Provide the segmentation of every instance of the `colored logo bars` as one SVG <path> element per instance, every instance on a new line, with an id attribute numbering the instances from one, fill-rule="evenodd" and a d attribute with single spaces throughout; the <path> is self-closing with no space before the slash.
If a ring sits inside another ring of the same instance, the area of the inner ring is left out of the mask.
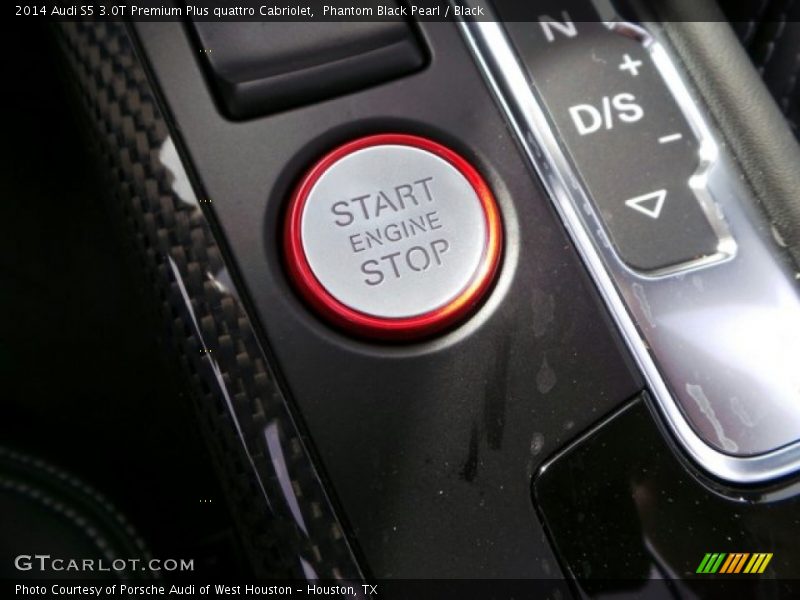
<path id="1" fill-rule="evenodd" d="M 773 553 L 706 553 L 703 559 L 697 568 L 696 573 L 701 574 L 713 574 L 717 573 L 724 574 L 758 574 L 763 573 L 773 556 Z"/>

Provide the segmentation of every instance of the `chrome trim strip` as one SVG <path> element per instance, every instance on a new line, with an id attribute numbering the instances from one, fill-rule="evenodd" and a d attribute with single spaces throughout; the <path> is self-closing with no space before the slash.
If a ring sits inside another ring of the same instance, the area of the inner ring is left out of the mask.
<path id="1" fill-rule="evenodd" d="M 725 200 L 725 215 L 739 243 L 740 251 L 733 260 L 655 280 L 636 276 L 628 277 L 615 253 L 597 237 L 597 229 L 591 232 L 579 211 L 592 212 L 592 205 L 559 143 L 548 117 L 536 97 L 501 25 L 495 21 L 461 21 L 459 25 L 474 57 L 523 147 L 528 159 L 540 177 L 595 283 L 647 382 L 658 411 L 690 458 L 711 474 L 726 481 L 743 484 L 762 482 L 790 474 L 800 469 L 800 442 L 795 438 L 789 443 L 762 453 L 739 455 L 723 452 L 703 440 L 690 423 L 668 385 L 635 321 L 633 313 L 638 312 L 640 324 L 645 328 L 648 312 L 642 302 L 647 282 L 692 286 L 692 273 L 702 271 L 711 284 L 727 283 L 727 287 L 773 282 L 773 289 L 766 289 L 764 306 L 757 304 L 750 309 L 776 309 L 787 314 L 786 325 L 791 333 L 800 323 L 795 275 L 780 259 L 769 232 L 758 226 L 759 217 L 755 211 L 737 199 L 743 192 L 727 158 L 708 175 L 715 187 L 713 210 Z M 667 65 L 670 86 L 691 120 L 701 124 L 711 140 L 710 132 L 663 47 L 653 41 L 660 67 Z M 772 402 L 800 417 L 800 386 L 797 399 L 791 398 L 791 388 L 780 387 L 781 398 L 766 397 Z M 688 395 L 700 405 L 703 399 L 709 405 L 701 387 L 684 380 L 684 398 Z M 778 350 L 795 351 L 790 333 L 788 340 L 781 338 Z M 764 378 L 770 376 L 755 373 L 757 381 L 774 390 Z M 748 275 L 748 279 L 729 281 L 735 274 Z M 735 314 L 721 320 L 735 325 Z M 716 430 L 724 447 L 725 435 Z M 793 419 L 786 427 L 795 426 Z"/>

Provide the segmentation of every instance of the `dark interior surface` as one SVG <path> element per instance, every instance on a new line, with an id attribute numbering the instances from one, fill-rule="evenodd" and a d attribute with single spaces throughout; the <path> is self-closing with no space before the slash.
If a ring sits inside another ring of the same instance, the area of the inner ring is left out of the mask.
<path id="1" fill-rule="evenodd" d="M 697 478 L 693 469 L 677 459 L 642 400 L 638 400 L 592 433 L 549 462 L 533 483 L 536 502 L 565 569 L 575 578 L 582 593 L 592 597 L 613 593 L 625 597 L 688 597 L 691 593 L 703 598 L 744 597 L 789 597 L 798 590 L 795 578 L 800 532 L 800 511 L 796 494 L 798 481 L 786 481 L 763 489 L 734 490 Z M 732 579 L 729 574 L 696 574 L 705 553 L 773 553 L 766 577 L 744 576 Z"/>
<path id="2" fill-rule="evenodd" d="M 430 593 L 450 578 L 495 598 L 494 579 L 572 579 L 573 591 L 592 597 L 791 597 L 800 558 L 799 480 L 734 489 L 703 477 L 675 446 L 646 399 L 643 380 L 566 230 L 475 63 L 455 22 L 420 22 L 412 27 L 427 60 L 390 77 L 235 116 L 221 108 L 189 23 L 151 22 L 121 24 L 98 45 L 93 37 L 82 49 L 87 57 L 110 53 L 87 70 L 96 87 L 89 113 L 117 83 L 108 113 L 138 101 L 139 106 L 108 127 L 132 130 L 105 142 L 136 168 L 152 157 L 153 171 L 132 183 L 116 172 L 120 185 L 148 189 L 130 201 L 175 253 L 147 247 L 161 261 L 212 248 L 220 269 L 212 272 L 188 256 L 197 287 L 181 288 L 184 315 L 173 308 L 165 323 L 154 313 L 165 292 L 142 277 L 129 239 L 110 209 L 118 200 L 104 182 L 107 168 L 91 150 L 85 124 L 62 80 L 69 77 L 45 26 L 10 30 L 2 63 L 9 81 L 20 82 L 6 98 L 6 163 L 2 171 L 0 374 L 5 393 L 0 412 L 0 445 L 48 461 L 97 489 L 132 523 L 155 557 L 195 559 L 195 576 L 210 580 L 251 579 L 255 562 L 282 566 L 287 555 L 294 573 L 312 580 L 317 563 L 336 575 L 345 562 L 370 579 L 423 580 L 416 597 L 470 597 Z M 362 136 L 394 132 L 425 136 L 459 153 L 485 177 L 501 210 L 505 240 L 498 277 L 471 317 L 438 336 L 411 343 L 372 342 L 330 324 L 303 301 L 287 275 L 282 236 L 289 196 L 309 167 L 334 147 Z M 753 3 L 751 20 L 735 24 L 738 34 L 796 135 L 798 115 L 797 4 L 776 0 Z M 757 580 L 694 577 L 702 557 L 709 552 L 774 552 L 769 573 Z M 193 216 L 208 229 L 208 240 L 186 225 L 188 211 L 141 208 L 146 203 L 172 208 L 171 184 L 159 153 L 174 143 L 195 189 Z M 36 529 L 31 546 L 61 526 L 30 510 L 0 540 L 2 560 L 19 552 L 25 529 Z M 222 282 L 226 304 L 215 307 L 237 326 L 223 331 L 216 315 L 195 310 L 207 298 L 196 291 Z M 185 335 L 192 352 L 203 353 L 203 370 L 176 359 L 172 328 Z M 237 492 L 257 500 L 253 513 L 228 508 L 224 500 L 234 486 L 220 474 L 243 481 Z M 212 469 L 214 437 L 230 443 L 251 462 L 228 456 L 222 472 Z M 197 419 L 186 372 L 209 397 L 215 417 Z M 223 352 L 261 387 L 220 368 Z M 269 551 L 253 552 L 243 534 L 242 521 Z M 175 265 L 166 288 L 189 282 Z M 0 514 L 26 511 L 16 497 Z M 130 70 L 102 82 L 98 73 L 125 69 Z M 260 474 L 267 472 L 274 487 L 265 492 Z M 128 54 L 109 51 L 121 38 Z M 141 155 L 130 161 L 130 148 L 140 143 Z M 164 136 L 148 136 L 156 120 Z M 276 405 L 289 417 L 278 420 Z"/>
<path id="3" fill-rule="evenodd" d="M 14 53 L 3 53 L 3 71 L 14 80 L 28 82 L 4 97 L 12 117 L 5 124 L 6 162 L 0 176 L 3 204 L 0 302 L 4 316 L 0 325 L 0 368 L 4 390 L 0 419 L 0 436 L 7 447 L 43 459 L 77 476 L 107 497 L 131 522 L 158 557 L 194 557 L 198 567 L 211 573 L 237 574 L 246 569 L 192 412 L 173 364 L 165 356 L 146 291 L 140 288 L 108 210 L 107 195 L 82 135 L 79 113 L 72 111 L 61 84 L 48 29 L 28 27 L 7 32 Z"/>
<path id="4" fill-rule="evenodd" d="M 217 110 L 190 39 L 177 23 L 140 23 L 135 30 L 174 122 L 177 143 L 197 174 L 196 185 L 211 202 L 207 212 L 227 241 L 229 264 L 235 267 L 291 396 L 315 446 L 354 539 L 367 558 L 368 571 L 378 577 L 545 577 L 553 566 L 530 500 L 528 480 L 544 457 L 641 389 L 641 382 L 628 363 L 618 339 L 549 201 L 535 182 L 453 23 L 420 23 L 422 36 L 431 52 L 431 64 L 422 72 L 364 91 L 242 124 L 229 122 Z M 322 322 L 299 300 L 284 271 L 280 234 L 291 189 L 307 168 L 332 147 L 364 134 L 400 131 L 427 136 L 460 153 L 483 174 L 500 204 L 507 242 L 496 287 L 469 323 L 435 340 L 400 347 L 366 343 L 343 334 Z"/>

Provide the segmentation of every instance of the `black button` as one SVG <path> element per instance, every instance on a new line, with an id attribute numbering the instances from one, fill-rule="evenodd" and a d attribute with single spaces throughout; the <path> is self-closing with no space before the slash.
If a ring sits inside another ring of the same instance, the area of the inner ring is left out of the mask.
<path id="1" fill-rule="evenodd" d="M 384 22 L 193 22 L 199 54 L 203 60 L 224 112 L 234 118 L 252 117 L 346 93 L 395 78 L 421 68 L 425 61 L 424 55 L 409 25 L 404 20 L 387 18 Z"/>

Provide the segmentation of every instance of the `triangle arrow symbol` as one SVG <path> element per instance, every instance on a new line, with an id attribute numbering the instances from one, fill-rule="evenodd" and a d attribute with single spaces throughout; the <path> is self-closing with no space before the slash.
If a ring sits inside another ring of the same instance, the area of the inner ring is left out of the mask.
<path id="1" fill-rule="evenodd" d="M 640 212 L 654 219 L 658 219 L 663 208 L 667 192 L 664 188 L 650 193 L 645 194 L 626 200 L 625 204 L 631 208 Z"/>

